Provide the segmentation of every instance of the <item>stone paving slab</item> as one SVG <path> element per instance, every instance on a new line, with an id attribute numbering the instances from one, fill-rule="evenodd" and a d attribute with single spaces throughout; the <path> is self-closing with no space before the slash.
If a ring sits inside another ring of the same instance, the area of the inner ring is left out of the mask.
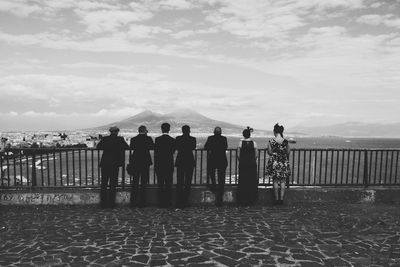
<path id="1" fill-rule="evenodd" d="M 126 207 L 104 210 L 94 206 L 0 206 L 0 266 L 177 266 L 358 266 L 400 266 L 400 207 L 396 205 L 380 205 L 376 206 L 361 204 L 309 204 L 263 207 L 193 207 L 182 210 L 171 210 L 153 208 L 133 209 Z"/>

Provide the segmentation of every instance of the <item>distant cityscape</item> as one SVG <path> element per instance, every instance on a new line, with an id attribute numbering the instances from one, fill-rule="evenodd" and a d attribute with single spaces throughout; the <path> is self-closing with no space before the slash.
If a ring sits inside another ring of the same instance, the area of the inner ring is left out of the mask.
<path id="1" fill-rule="evenodd" d="M 46 148 L 69 147 L 79 147 L 83 148 L 88 147 L 88 148 L 95 147 L 96 143 L 101 137 L 99 134 L 95 135 L 80 131 L 72 131 L 68 132 L 10 132 L 1 134 L 1 148 Z"/>
<path id="2" fill-rule="evenodd" d="M 0 133 L 2 140 L 2 148 L 44 148 L 69 147 L 94 148 L 103 135 L 107 135 L 110 126 L 118 126 L 121 130 L 120 134 L 128 142 L 130 138 L 137 134 L 137 130 L 140 125 L 146 125 L 149 131 L 149 135 L 154 137 L 160 135 L 160 125 L 164 122 L 168 122 L 172 125 L 171 130 L 171 135 L 174 136 L 181 134 L 180 127 L 186 124 L 190 125 L 192 134 L 198 137 L 204 137 L 212 134 L 213 129 L 216 125 L 222 127 L 224 135 L 240 136 L 244 126 L 236 125 L 208 118 L 194 111 L 185 109 L 164 115 L 147 110 L 124 120 L 93 128 L 73 131 L 47 131 L 25 132 L 6 132 Z M 254 135 L 265 136 L 272 134 L 271 132 L 261 130 L 256 132 Z"/>
<path id="3" fill-rule="evenodd" d="M 245 126 L 237 125 L 216 120 L 207 117 L 192 110 L 185 109 L 165 114 L 158 113 L 147 110 L 126 119 L 93 128 L 74 130 L 76 131 L 16 131 L 0 132 L 1 142 L 0 149 L 11 148 L 67 148 L 71 147 L 84 148 L 95 148 L 101 137 L 108 134 L 108 130 L 110 126 L 117 126 L 121 129 L 120 134 L 128 143 L 131 137 L 137 135 L 137 128 L 141 125 L 146 125 L 149 131 L 150 136 L 155 137 L 160 134 L 160 126 L 163 122 L 167 122 L 171 124 L 171 135 L 176 136 L 181 134 L 180 127 L 186 124 L 190 125 L 192 135 L 199 137 L 205 137 L 212 134 L 214 127 L 218 126 L 222 127 L 224 135 L 239 138 L 241 137 L 241 133 Z M 369 138 L 378 137 L 385 137 L 398 138 L 400 135 L 400 124 L 389 124 L 385 125 L 350 122 L 348 123 L 326 126 L 310 127 L 302 126 L 298 126 L 285 131 L 285 136 L 291 139 L 305 137 L 365 137 Z M 272 131 L 256 129 L 251 136 L 256 137 L 268 138 L 272 136 Z"/>

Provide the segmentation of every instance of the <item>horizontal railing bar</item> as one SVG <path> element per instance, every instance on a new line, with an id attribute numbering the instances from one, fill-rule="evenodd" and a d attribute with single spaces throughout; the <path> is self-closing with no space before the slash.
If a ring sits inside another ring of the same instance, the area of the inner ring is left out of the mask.
<path id="1" fill-rule="evenodd" d="M 386 151 L 384 152 L 389 151 L 387 152 L 394 151 L 392 152 L 400 151 L 400 148 L 292 148 L 289 150 L 294 151 Z M 75 152 L 84 151 L 100 150 L 102 149 L 92 148 L 8 148 L 4 150 L 5 152 L 22 151 L 36 151 L 40 152 L 41 151 L 48 152 L 73 151 L 77 151 Z M 239 150 L 236 148 L 228 148 L 227 151 L 234 151 Z M 205 149 L 201 148 L 197 148 L 194 150 L 199 151 L 205 151 Z M 258 150 L 262 151 L 266 151 L 268 149 L 266 148 L 259 148 Z M 124 151 L 129 151 L 129 149 L 128 149 Z"/>

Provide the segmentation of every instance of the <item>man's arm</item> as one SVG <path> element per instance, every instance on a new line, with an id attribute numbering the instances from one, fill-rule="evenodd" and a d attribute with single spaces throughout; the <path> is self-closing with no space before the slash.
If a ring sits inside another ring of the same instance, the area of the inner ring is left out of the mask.
<path id="1" fill-rule="evenodd" d="M 121 137 L 121 141 L 123 149 L 125 150 L 129 150 L 129 146 L 123 137 Z"/>
<path id="2" fill-rule="evenodd" d="M 104 138 L 102 138 L 99 143 L 98 143 L 96 147 L 98 149 L 102 149 L 100 150 L 104 149 Z"/>
<path id="3" fill-rule="evenodd" d="M 149 150 L 155 149 L 154 148 L 154 143 L 152 138 L 150 137 L 148 137 L 149 143 L 148 141 Z"/>
<path id="4" fill-rule="evenodd" d="M 174 154 L 177 149 L 176 139 L 174 138 L 172 138 L 172 150 Z"/>
<path id="5" fill-rule="evenodd" d="M 158 155 L 160 148 L 160 143 L 159 145 L 160 141 L 160 139 L 159 138 L 155 138 L 154 149 L 154 159 L 156 159 Z"/>
<path id="6" fill-rule="evenodd" d="M 130 143 L 130 149 L 134 150 L 133 149 L 135 148 L 135 143 L 134 145 L 135 141 L 134 143 L 134 138 L 131 138 Z"/>
<path id="7" fill-rule="evenodd" d="M 210 137 L 208 137 L 206 142 L 204 146 L 205 151 L 206 150 L 210 150 Z"/>

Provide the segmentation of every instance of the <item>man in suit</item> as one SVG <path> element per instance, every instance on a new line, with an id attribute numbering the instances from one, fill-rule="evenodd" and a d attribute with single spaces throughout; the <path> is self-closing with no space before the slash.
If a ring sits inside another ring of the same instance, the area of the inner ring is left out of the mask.
<path id="1" fill-rule="evenodd" d="M 161 124 L 162 135 L 156 138 L 155 139 L 154 153 L 155 169 L 157 177 L 158 187 L 158 203 L 159 207 L 171 207 L 171 189 L 173 177 L 174 165 L 175 139 L 169 136 L 170 124 L 166 123 Z"/>
<path id="2" fill-rule="evenodd" d="M 182 128 L 183 135 L 176 137 L 176 148 L 178 152 L 175 164 L 177 168 L 177 207 L 181 208 L 189 206 L 189 198 L 192 180 L 193 172 L 195 165 L 195 161 L 194 157 L 193 152 L 196 148 L 196 138 L 190 136 L 190 128 L 188 125 L 184 125 Z"/>
<path id="3" fill-rule="evenodd" d="M 224 136 L 222 136 L 222 131 L 220 127 L 215 127 L 213 136 L 209 136 L 205 144 L 204 149 L 208 151 L 207 163 L 208 173 L 212 184 L 211 188 L 215 193 L 216 185 L 215 173 L 217 170 L 218 178 L 218 187 L 216 193 L 216 206 L 222 206 L 224 189 L 225 179 L 225 175 L 227 164 L 226 152 L 227 148 L 227 138 Z"/>
<path id="4" fill-rule="evenodd" d="M 111 208 L 115 206 L 116 187 L 118 183 L 118 179 L 119 167 L 124 166 L 125 160 L 125 150 L 129 149 L 129 145 L 125 142 L 124 137 L 118 136 L 119 129 L 114 126 L 109 129 L 110 135 L 102 138 L 98 144 L 97 143 L 97 148 L 103 151 L 102 157 L 100 162 L 101 174 L 101 183 L 100 200 L 100 204 L 102 208 Z M 108 183 L 110 183 L 110 187 L 108 189 Z"/>
<path id="5" fill-rule="evenodd" d="M 132 207 L 144 207 L 146 204 L 146 189 L 149 182 L 149 170 L 152 163 L 150 152 L 154 147 L 153 139 L 147 135 L 147 131 L 146 127 L 142 125 L 138 129 L 139 134 L 130 140 L 130 147 L 133 151 L 130 161 L 131 164 L 133 164 L 134 171 L 133 176 L 133 182 L 130 201 Z M 139 181 L 141 186 L 139 191 Z"/>

